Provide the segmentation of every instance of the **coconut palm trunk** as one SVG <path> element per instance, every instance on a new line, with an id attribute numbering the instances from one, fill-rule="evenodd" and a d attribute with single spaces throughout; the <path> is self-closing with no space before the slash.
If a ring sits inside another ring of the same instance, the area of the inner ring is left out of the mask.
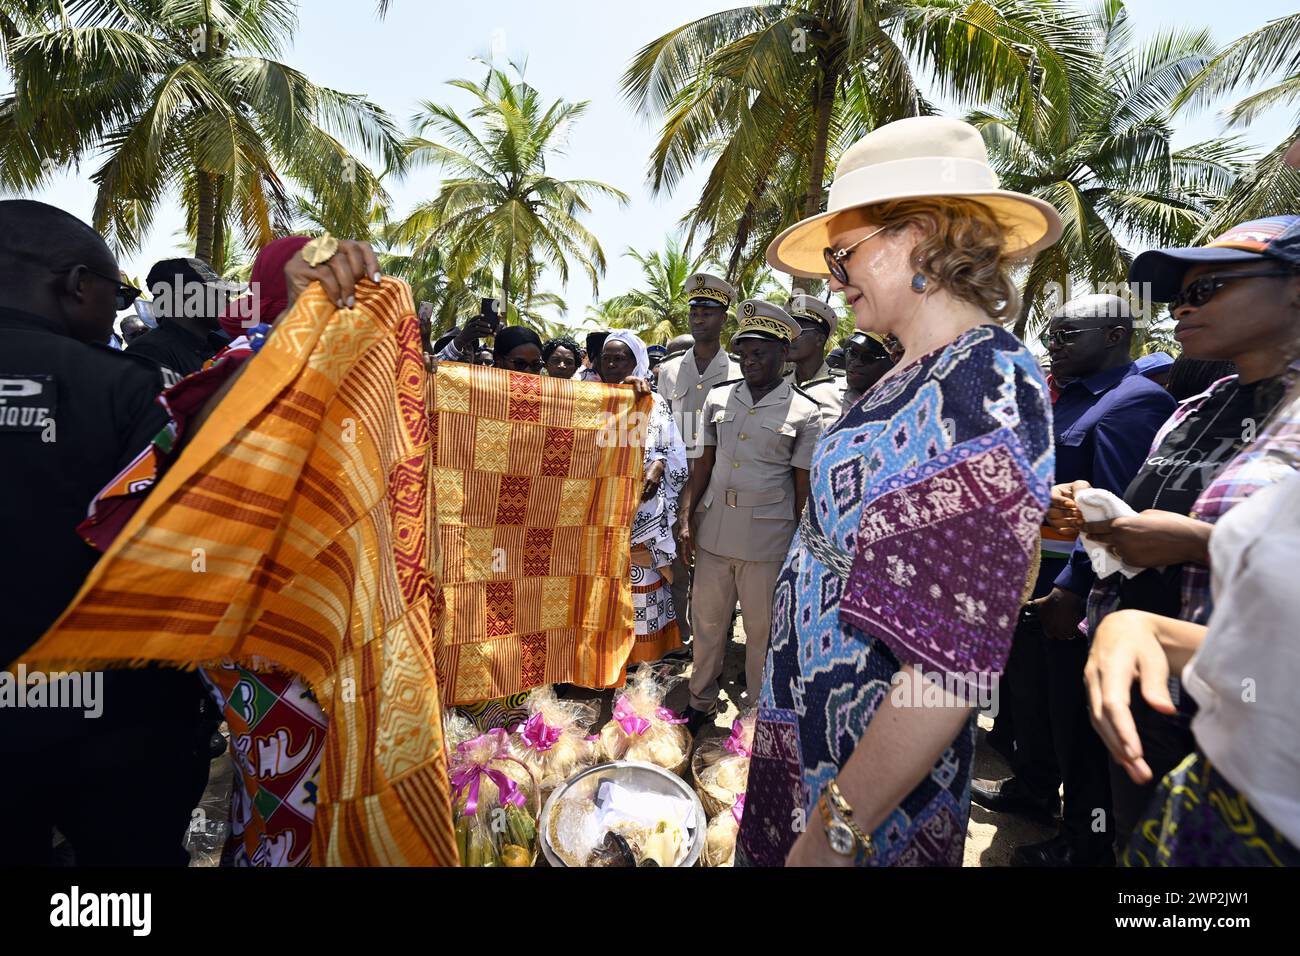
<path id="1" fill-rule="evenodd" d="M 839 77 L 836 72 L 824 72 L 817 84 L 813 104 L 817 119 L 816 132 L 809 166 L 808 183 L 804 206 L 804 218 L 821 213 L 825 194 L 823 186 L 827 159 L 830 126 L 835 102 L 835 95 Z"/>
<path id="2" fill-rule="evenodd" d="M 196 183 L 197 200 L 196 204 L 195 247 L 195 257 L 211 263 L 215 240 L 216 202 L 216 191 L 212 176 L 203 170 L 197 172 Z"/>
<path id="3" fill-rule="evenodd" d="M 508 247 L 503 264 L 502 275 L 500 313 L 502 324 L 508 324 L 512 274 L 511 261 L 512 249 Z"/>
<path id="4" fill-rule="evenodd" d="M 213 176 L 215 197 L 212 229 L 213 239 L 213 246 L 210 258 L 205 259 L 219 276 L 225 271 L 226 255 L 226 223 L 229 204 L 225 189 L 226 181 L 224 176 Z"/>

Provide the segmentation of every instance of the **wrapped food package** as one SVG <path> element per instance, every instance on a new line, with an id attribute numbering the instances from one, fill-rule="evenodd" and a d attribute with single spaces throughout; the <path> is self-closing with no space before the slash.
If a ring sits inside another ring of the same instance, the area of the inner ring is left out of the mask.
<path id="1" fill-rule="evenodd" d="M 458 745 L 470 740 L 479 735 L 478 731 L 470 718 L 458 708 L 449 706 L 444 709 L 442 717 L 444 746 L 446 750 L 449 766 L 452 761 Z"/>
<path id="2" fill-rule="evenodd" d="M 611 761 L 626 759 L 650 763 L 680 774 L 687 768 L 691 742 L 690 734 L 683 725 L 685 721 L 663 705 L 672 683 L 651 667 L 643 665 L 629 681 L 624 691 L 616 698 L 612 718 L 602 729 L 599 736 L 599 746 L 602 758 Z"/>
<path id="3" fill-rule="evenodd" d="M 706 832 L 706 846 L 703 856 L 705 865 L 711 867 L 728 867 L 733 865 L 735 848 L 739 825 L 730 811 L 725 811 L 711 819 Z"/>
<path id="4" fill-rule="evenodd" d="M 533 690 L 527 703 L 528 718 L 516 727 L 510 736 L 510 753 L 533 773 L 543 797 L 576 773 L 594 764 L 600 756 L 597 742 L 588 739 L 589 728 L 595 723 L 598 711 L 596 701 L 559 701 L 550 685 Z"/>
<path id="5" fill-rule="evenodd" d="M 725 738 L 713 738 L 700 744 L 692 759 L 692 772 L 696 790 L 708 816 L 712 818 L 733 806 L 738 798 L 746 789 L 756 714 L 751 711 L 734 720 L 730 735 Z"/>
<path id="6" fill-rule="evenodd" d="M 504 730 L 496 729 L 458 744 L 452 756 L 450 768 L 453 818 L 458 852 L 462 866 L 477 867 L 510 866 L 532 866 L 536 856 L 538 843 L 536 829 L 540 808 L 540 796 L 532 773 L 528 767 L 510 755 L 508 736 Z"/>
<path id="7" fill-rule="evenodd" d="M 702 856 L 705 867 L 729 867 L 734 865 L 735 848 L 744 808 L 744 796 L 742 792 L 732 807 L 718 814 L 711 819 L 706 830 L 706 846 Z"/>

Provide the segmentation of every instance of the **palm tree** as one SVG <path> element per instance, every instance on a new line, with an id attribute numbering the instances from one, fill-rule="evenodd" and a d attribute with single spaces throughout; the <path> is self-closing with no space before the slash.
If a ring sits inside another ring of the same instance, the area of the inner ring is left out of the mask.
<path id="1" fill-rule="evenodd" d="M 47 4 L 7 0 L 0 24 L 15 91 L 0 99 L 0 185 L 19 190 L 36 188 L 61 166 L 103 153 L 104 160 L 91 176 L 97 187 L 93 224 L 122 252 L 138 248 L 165 194 L 179 194 L 198 256 L 222 271 L 226 231 L 237 224 L 251 249 L 271 241 L 289 202 L 285 176 L 299 183 L 342 222 L 363 229 L 379 186 L 373 173 L 343 143 L 350 140 L 394 167 L 400 163 L 400 137 L 384 111 L 364 97 L 319 86 L 275 58 L 296 30 L 298 4 L 292 0 L 112 0 L 70 0 Z"/>
<path id="2" fill-rule="evenodd" d="M 220 275 L 223 280 L 239 283 L 248 283 L 251 278 L 251 273 L 254 260 L 254 254 L 242 247 L 232 232 L 226 232 L 225 237 L 225 246 L 222 257 L 224 267 Z M 177 244 L 176 256 L 189 257 L 192 246 L 191 237 L 185 229 L 177 229 L 174 234 Z M 138 288 L 145 288 L 142 284 Z"/>
<path id="3" fill-rule="evenodd" d="M 1089 33 L 1097 39 L 1091 64 L 1075 80 L 1077 109 L 1066 134 L 1050 129 L 1025 129 L 1015 116 L 978 111 L 968 118 L 982 130 L 1004 188 L 1033 194 L 1053 204 L 1063 218 L 1064 234 L 1057 244 L 1037 256 L 1024 272 L 1024 302 L 1014 330 L 1023 338 L 1035 313 L 1040 317 L 1069 296 L 1073 280 L 1121 288 L 1133 257 L 1128 245 L 1167 246 L 1190 243 L 1244 167 L 1239 142 L 1214 139 L 1177 150 L 1171 148 L 1173 106 L 1180 89 L 1212 60 L 1215 52 L 1208 29 L 1164 31 L 1135 47 L 1125 8 L 1120 0 L 1107 0 L 1093 13 Z"/>
<path id="4" fill-rule="evenodd" d="M 1173 105 L 1177 108 L 1184 105 L 1203 106 L 1218 95 L 1274 78 L 1278 81 L 1246 97 L 1226 113 L 1230 127 L 1244 127 L 1268 109 L 1300 102 L 1300 14 L 1293 14 L 1270 22 L 1230 44 L 1190 81 Z M 1300 210 L 1300 170 L 1282 162 L 1289 145 L 1300 136 L 1300 112 L 1296 113 L 1294 132 L 1270 151 L 1230 189 L 1197 238 L 1204 239 L 1242 221 Z"/>
<path id="5" fill-rule="evenodd" d="M 515 301 L 518 317 L 545 338 L 548 332 L 553 335 L 555 329 L 563 326 L 557 319 L 547 319 L 543 313 L 543 309 L 561 318 L 567 314 L 567 302 L 557 293 L 539 289 L 545 269 L 541 262 L 531 258 L 525 262 L 525 271 L 520 277 L 520 292 Z"/>
<path id="6" fill-rule="evenodd" d="M 449 84 L 472 95 L 477 102 L 465 119 L 449 106 L 424 101 L 414 120 L 418 135 L 406 143 L 405 154 L 408 167 L 436 166 L 446 174 L 434 199 L 420 203 L 392 232 L 389 239 L 421 258 L 434 246 L 443 246 L 447 275 L 461 279 L 479 267 L 499 264 L 504 316 L 515 306 L 513 275 L 528 274 L 534 261 L 553 267 L 563 284 L 568 282 L 570 257 L 575 260 L 596 288 L 606 264 L 602 248 L 578 217 L 590 211 L 589 199 L 603 195 L 626 205 L 628 196 L 608 184 L 590 180 L 561 180 L 547 174 L 547 157 L 559 151 L 568 126 L 586 113 L 587 102 L 571 103 L 561 99 L 545 106 L 537 90 L 522 81 L 513 82 L 505 71 L 490 66 L 484 81 L 456 80 Z M 432 129 L 445 141 L 434 142 L 421 135 Z M 482 132 L 476 131 L 468 120 L 476 120 Z"/>
<path id="7" fill-rule="evenodd" d="M 609 306 L 613 314 L 608 317 L 609 328 L 634 329 L 648 344 L 665 343 L 675 336 L 688 331 L 689 306 L 686 291 L 687 279 L 701 267 L 702 259 L 690 256 L 679 240 L 669 236 L 663 249 L 645 253 L 629 248 L 624 255 L 635 260 L 642 269 L 643 285 L 611 300 Z"/>
<path id="8" fill-rule="evenodd" d="M 611 329 L 617 327 L 615 323 L 619 321 L 623 313 L 621 303 L 621 295 L 610 299 L 604 299 L 593 305 L 588 305 L 583 321 L 584 325 L 596 329 Z"/>
<path id="9" fill-rule="evenodd" d="M 1029 128 L 1058 129 L 1071 118 L 1071 80 L 1088 48 L 1076 29 L 1078 14 L 1049 0 L 1002 0 L 971 3 L 960 0 L 788 0 L 715 13 L 674 29 L 643 47 L 622 79 L 624 92 L 644 116 L 663 117 L 662 133 L 649 162 L 649 181 L 654 192 L 671 191 L 691 166 L 712 160 L 707 184 L 690 219 L 691 230 L 707 230 L 706 249 L 720 258 L 727 251 L 727 276 L 734 277 L 783 224 L 824 209 L 826 173 L 837 152 L 877 124 L 933 111 L 918 85 L 918 75 L 933 76 L 939 94 L 970 103 L 997 103 Z"/>
<path id="10" fill-rule="evenodd" d="M 384 273 L 407 281 L 415 304 L 427 301 L 434 305 L 433 327 L 435 336 L 449 330 L 467 317 L 479 313 L 480 299 L 493 297 L 494 278 L 489 269 L 484 266 L 462 276 L 452 276 L 447 270 L 447 262 L 442 249 L 430 244 L 417 255 L 391 251 L 381 252 L 379 258 Z M 377 235 L 376 248 L 384 248 L 393 226 L 389 226 Z"/>

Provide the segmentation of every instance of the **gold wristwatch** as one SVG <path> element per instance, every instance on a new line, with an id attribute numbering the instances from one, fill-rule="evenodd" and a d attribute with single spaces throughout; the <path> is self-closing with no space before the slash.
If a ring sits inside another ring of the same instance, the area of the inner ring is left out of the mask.
<path id="1" fill-rule="evenodd" d="M 874 855 L 871 837 L 862 830 L 852 818 L 853 811 L 834 780 L 828 783 L 819 803 L 829 846 L 836 854 L 847 857 L 857 857 L 860 852 L 868 857 Z"/>

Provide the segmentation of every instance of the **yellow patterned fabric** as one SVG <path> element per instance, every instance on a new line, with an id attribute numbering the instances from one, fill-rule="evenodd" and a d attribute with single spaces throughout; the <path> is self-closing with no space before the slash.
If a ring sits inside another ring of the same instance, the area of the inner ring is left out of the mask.
<path id="1" fill-rule="evenodd" d="M 1128 846 L 1121 851 L 1121 865 L 1129 867 L 1227 866 L 1238 867 L 1300 867 L 1300 851 L 1250 803 L 1246 796 L 1216 770 L 1203 752 L 1195 751 L 1162 779 L 1145 817 L 1134 830 Z"/>
<path id="2" fill-rule="evenodd" d="M 305 677 L 329 720 L 312 841 L 312 860 L 319 865 L 455 865 L 434 646 L 443 595 L 437 585 L 432 436 L 425 406 L 426 378 L 418 325 L 407 286 L 386 278 L 381 287 L 358 288 L 356 309 L 336 310 L 317 285 L 304 294 L 118 536 L 59 622 L 22 658 L 31 666 L 72 670 L 155 661 L 188 667 L 231 659 L 255 669 L 273 665 Z"/>
<path id="3" fill-rule="evenodd" d="M 631 389 L 457 364 L 443 364 L 429 382 L 428 405 L 435 438 L 434 474 L 437 487 L 439 576 L 446 602 L 436 661 L 446 703 L 462 704 L 497 698 L 558 681 L 599 688 L 621 685 L 624 667 L 635 645 L 632 595 L 629 583 L 630 527 L 639 503 L 644 437 L 634 411 L 645 421 L 650 400 L 637 407 Z"/>

